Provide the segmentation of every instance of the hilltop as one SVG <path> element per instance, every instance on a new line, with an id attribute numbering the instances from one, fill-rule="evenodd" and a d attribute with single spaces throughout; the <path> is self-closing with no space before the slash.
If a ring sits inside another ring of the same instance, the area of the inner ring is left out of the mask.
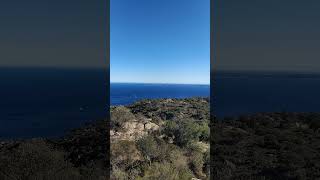
<path id="1" fill-rule="evenodd" d="M 193 179 L 208 179 L 209 171 L 209 98 L 190 98 L 188 99 L 168 99 L 146 100 L 140 101 L 128 106 L 117 106 L 111 108 L 111 151 L 112 179 Z"/>

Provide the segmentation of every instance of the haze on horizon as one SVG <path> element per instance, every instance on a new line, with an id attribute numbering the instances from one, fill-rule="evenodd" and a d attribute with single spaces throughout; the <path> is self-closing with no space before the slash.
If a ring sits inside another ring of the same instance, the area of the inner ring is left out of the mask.
<path id="1" fill-rule="evenodd" d="M 111 82 L 148 83 L 164 83 L 187 84 L 210 84 L 210 5 L 210 0 L 163 0 L 159 1 L 141 0 L 111 0 L 110 45 L 110 64 Z"/>

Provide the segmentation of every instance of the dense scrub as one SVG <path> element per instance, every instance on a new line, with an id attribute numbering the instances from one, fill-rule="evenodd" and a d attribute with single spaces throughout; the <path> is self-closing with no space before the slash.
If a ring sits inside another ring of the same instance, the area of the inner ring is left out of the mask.
<path id="1" fill-rule="evenodd" d="M 57 139 L 36 139 L 9 141 L 5 141 L 0 143 L 0 180 L 10 180 L 14 179 L 19 180 L 100 180 L 98 179 L 104 180 L 108 177 L 106 155 L 107 142 L 105 140 L 108 134 L 106 130 L 106 121 L 97 121 L 95 123 L 79 129 L 75 129 L 72 133 L 63 138 Z"/>
<path id="2" fill-rule="evenodd" d="M 148 100 L 141 101 L 126 107 L 113 107 L 111 111 L 111 119 L 114 131 L 127 131 L 120 127 L 122 123 L 131 121 L 148 124 L 150 121 L 160 126 L 157 130 L 149 130 L 147 134 L 134 140 L 122 138 L 114 139 L 111 144 L 111 156 L 112 174 L 111 179 L 145 179 L 174 180 L 198 178 L 203 179 L 209 179 L 209 107 L 209 100 L 205 98 L 195 98 L 191 99 L 170 99 Z M 126 129 L 130 133 L 130 129 Z"/>
<path id="3" fill-rule="evenodd" d="M 283 113 L 263 113 L 254 115 L 231 118 L 226 118 L 220 121 L 216 121 L 213 126 L 214 130 L 213 146 L 211 147 L 212 155 L 213 174 L 215 179 L 264 179 L 262 180 L 275 179 L 284 180 L 295 179 L 299 180 L 308 179 L 320 179 L 320 114 L 312 113 Z"/>

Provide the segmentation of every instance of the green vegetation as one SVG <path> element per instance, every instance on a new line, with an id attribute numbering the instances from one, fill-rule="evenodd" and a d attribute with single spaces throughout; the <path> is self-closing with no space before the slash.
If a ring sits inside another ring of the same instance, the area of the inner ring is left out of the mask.
<path id="1" fill-rule="evenodd" d="M 208 99 L 200 98 L 192 99 L 171 99 L 149 100 L 141 101 L 129 106 L 125 109 L 122 107 L 114 107 L 111 112 L 113 118 L 120 118 L 118 119 L 111 119 L 114 124 L 124 119 L 128 122 L 135 120 L 146 123 L 150 121 L 159 125 L 161 129 L 154 131 L 146 130 L 147 134 L 135 140 L 122 140 L 129 136 L 125 134 L 123 137 L 112 141 L 112 164 L 112 174 L 111 179 L 126 179 L 155 180 L 188 180 L 194 178 L 209 179 L 209 128 L 208 124 L 209 120 L 209 103 Z M 126 132 L 124 128 L 116 127 L 112 130 Z M 132 129 L 127 129 L 129 135 Z M 127 113 L 129 108 L 132 113 Z M 122 111 L 126 111 L 126 113 L 119 113 Z M 203 113 L 202 115 L 197 113 Z M 122 145 L 124 143 L 127 145 Z"/>
<path id="2" fill-rule="evenodd" d="M 104 180 L 109 178 L 108 162 L 110 158 L 111 165 L 111 179 L 121 180 L 136 179 L 147 180 L 151 179 L 175 180 L 196 178 L 208 179 L 209 170 L 208 161 L 208 143 L 209 131 L 208 127 L 209 113 L 208 99 L 196 98 L 192 99 L 175 99 L 149 100 L 141 101 L 129 106 L 123 106 L 111 107 L 111 126 L 112 132 L 107 132 L 107 120 L 98 121 L 73 130 L 65 136 L 57 139 L 33 139 L 4 141 L 0 142 L 0 179 L 7 180 L 15 179 L 21 180 Z M 105 138 L 111 134 L 111 158 L 107 153 L 108 144 Z"/>
<path id="3" fill-rule="evenodd" d="M 97 122 L 75 130 L 65 137 L 57 139 L 36 139 L 18 140 L 4 141 L 0 143 L 0 179 L 3 180 L 85 180 L 104 180 L 108 178 L 107 165 L 107 145 L 105 138 L 108 134 L 106 126 L 106 121 L 97 121 Z"/>
<path id="4" fill-rule="evenodd" d="M 21 180 L 70 180 L 106 179 L 103 177 L 106 177 L 100 169 L 96 167 L 83 166 L 81 167 L 75 167 L 71 161 L 66 159 L 67 155 L 66 151 L 59 150 L 55 148 L 49 143 L 42 139 L 35 139 L 30 141 L 15 143 L 9 143 L 6 148 L 2 147 L 0 155 L 0 180 L 10 180 L 14 179 Z"/>
<path id="5" fill-rule="evenodd" d="M 213 124 L 214 134 L 213 145 L 211 150 L 213 154 L 212 164 L 213 168 L 213 178 L 222 180 L 237 179 L 261 179 L 265 180 L 282 179 L 287 180 L 291 179 L 304 180 L 311 180 L 320 178 L 320 128 L 319 124 L 320 120 L 320 114 L 314 113 L 291 113 L 282 112 L 278 113 L 264 113 L 258 114 L 218 120 Z"/>
<path id="6" fill-rule="evenodd" d="M 209 179 L 210 167 L 213 179 L 226 180 L 250 179 L 265 180 L 282 179 L 286 180 L 301 179 L 312 180 L 320 177 L 320 113 L 266 113 L 244 116 L 226 118 L 222 120 L 217 120 L 212 124 L 213 136 L 211 149 L 209 149 L 209 100 L 201 98 L 193 98 L 189 99 L 166 99 L 141 101 L 129 106 L 111 107 L 111 157 L 106 153 L 108 146 L 106 138 L 109 134 L 106 124 L 107 120 L 96 122 L 74 130 L 64 137 L 57 139 L 37 139 L 14 141 L 5 141 L 0 143 L 0 179 L 7 180 L 15 179 L 20 180 L 91 180 L 108 179 L 108 161 L 110 157 L 111 167 L 111 180 L 129 180 L 133 179 L 148 180 L 185 180 L 194 178 L 203 179 Z M 213 158 L 210 160 L 210 152 Z"/>

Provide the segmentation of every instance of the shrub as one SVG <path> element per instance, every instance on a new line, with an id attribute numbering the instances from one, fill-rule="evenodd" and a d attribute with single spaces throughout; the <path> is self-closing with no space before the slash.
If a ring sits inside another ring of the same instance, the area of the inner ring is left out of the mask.
<path id="1" fill-rule="evenodd" d="M 127 173 L 123 171 L 119 168 L 115 166 L 112 168 L 111 175 L 110 179 L 113 180 L 126 180 L 128 179 L 128 175 Z"/>
<path id="2" fill-rule="evenodd" d="M 202 133 L 200 129 L 198 124 L 196 122 L 187 119 L 187 120 L 180 121 L 177 131 L 176 136 L 175 134 L 177 144 L 183 147 L 187 145 L 193 141 L 198 141 L 201 134 Z"/>
<path id="3" fill-rule="evenodd" d="M 183 169 L 188 168 L 188 165 L 187 158 L 180 149 L 176 148 L 177 149 L 172 150 L 170 154 L 170 158 L 168 162 L 171 162 L 175 168 L 179 169 Z"/>
<path id="4" fill-rule="evenodd" d="M 155 141 L 154 137 L 150 136 L 145 136 L 141 138 L 137 141 L 137 143 L 138 149 L 142 152 L 143 156 L 151 163 L 151 160 L 159 156 L 160 153 L 157 142 Z"/>
<path id="5" fill-rule="evenodd" d="M 209 176 L 210 178 L 210 162 L 211 164 L 210 159 L 210 151 L 206 151 L 204 154 L 204 171 L 208 178 Z"/>
<path id="6" fill-rule="evenodd" d="M 120 140 L 120 141 L 112 143 L 111 144 L 111 164 L 114 165 L 115 165 L 121 168 L 127 168 L 132 165 L 133 165 L 134 162 L 140 159 L 140 153 L 136 146 L 134 142 L 125 140 Z"/>
<path id="7" fill-rule="evenodd" d="M 156 163 L 152 163 L 150 167 L 146 170 L 144 176 L 141 178 L 139 179 L 144 180 L 173 180 L 190 179 L 192 178 L 192 174 L 188 168 L 184 168 L 180 169 L 176 168 L 173 164 L 167 162 L 163 163 L 162 163 L 154 162 Z"/>
<path id="8" fill-rule="evenodd" d="M 208 122 L 202 122 L 199 126 L 199 130 L 201 134 L 200 133 L 199 140 L 209 142 L 210 138 L 210 129 L 208 125 Z"/>
<path id="9" fill-rule="evenodd" d="M 11 149 L 6 151 L 2 151 L 0 155 L 0 179 L 32 179 L 36 180 L 45 179 L 52 180 L 57 179 L 81 179 L 81 176 L 79 172 L 71 163 L 65 160 L 65 154 L 61 151 L 56 150 L 51 147 L 42 140 L 34 140 L 30 142 L 25 142 L 17 145 Z"/>
<path id="10" fill-rule="evenodd" d="M 162 132 L 163 133 L 170 137 L 174 137 L 177 132 L 178 126 L 178 124 L 174 121 L 166 121 L 163 129 Z"/>
<path id="11" fill-rule="evenodd" d="M 131 113 L 130 109 L 127 108 L 123 106 L 119 106 L 114 108 L 111 110 L 111 128 L 118 128 L 122 126 L 123 124 L 124 123 L 133 119 L 135 119 L 135 115 L 132 113 Z"/>
<path id="12" fill-rule="evenodd" d="M 196 122 L 190 119 L 185 119 L 187 120 L 180 120 L 176 122 L 168 121 L 166 123 L 163 130 L 163 133 L 170 137 L 174 137 L 175 139 L 175 143 L 180 146 L 184 147 L 194 141 L 199 141 L 201 136 L 201 140 L 208 140 L 209 138 L 209 127 L 206 127 L 205 123 L 204 123 L 200 125 Z"/>
<path id="13" fill-rule="evenodd" d="M 204 176 L 203 172 L 204 158 L 202 153 L 200 152 L 195 151 L 193 152 L 192 153 L 190 157 L 190 165 L 191 169 L 198 177 L 202 177 Z"/>
<path id="14" fill-rule="evenodd" d="M 163 139 L 156 139 L 157 145 L 157 152 L 158 150 L 156 160 L 160 162 L 165 161 L 169 161 L 171 160 L 171 156 L 172 152 L 174 152 L 177 146 L 170 144 L 166 143 Z"/>

